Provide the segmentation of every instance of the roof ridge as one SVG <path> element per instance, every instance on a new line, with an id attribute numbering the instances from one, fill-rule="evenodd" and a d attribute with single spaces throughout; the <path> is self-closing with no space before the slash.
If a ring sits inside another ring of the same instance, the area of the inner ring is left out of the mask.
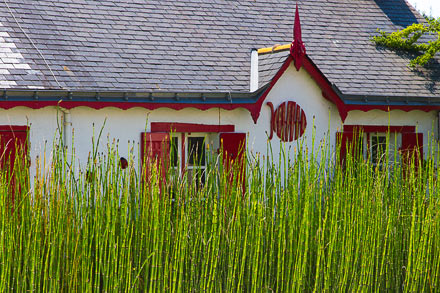
<path id="1" fill-rule="evenodd" d="M 279 44 L 276 44 L 271 47 L 267 47 L 258 49 L 257 51 L 259 55 L 271 53 L 288 50 L 290 50 L 291 46 L 291 43 L 283 45 Z"/>

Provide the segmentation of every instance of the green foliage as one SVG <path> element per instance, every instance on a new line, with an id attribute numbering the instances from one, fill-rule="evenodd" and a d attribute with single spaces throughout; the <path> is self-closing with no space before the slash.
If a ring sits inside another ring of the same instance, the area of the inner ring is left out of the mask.
<path id="1" fill-rule="evenodd" d="M 373 37 L 373 41 L 378 45 L 384 46 L 396 50 L 403 50 L 411 52 L 418 52 L 422 54 L 410 61 L 410 66 L 415 67 L 417 64 L 423 66 L 430 60 L 440 51 L 440 18 L 436 19 L 431 17 L 425 17 L 427 21 L 427 24 L 417 23 L 419 24 L 413 24 L 402 30 L 390 33 L 381 30 L 377 30 L 381 35 Z M 422 36 L 429 36 L 431 39 L 434 34 L 438 39 L 424 43 L 419 41 Z"/>
<path id="2" fill-rule="evenodd" d="M 243 193 L 241 179 L 234 181 L 215 156 L 209 163 L 205 186 L 197 188 L 188 184 L 184 175 L 165 187 L 154 169 L 146 182 L 132 165 L 124 170 L 119 169 L 117 148 L 110 144 L 105 155 L 99 153 L 89 161 L 86 172 L 79 172 L 65 162 L 69 160 L 62 151 L 56 151 L 50 164 L 39 162 L 32 190 L 26 183 L 27 172 L 17 171 L 22 188 L 10 188 L 14 183 L 0 171 L 0 291 L 77 292 L 118 292 L 135 291 L 162 292 L 247 292 L 356 291 L 436 292 L 440 291 L 440 189 L 437 170 L 438 146 L 424 147 L 429 156 L 422 167 L 421 161 L 412 160 L 411 166 L 387 168 L 373 167 L 368 160 L 356 160 L 349 155 L 342 169 L 328 145 L 323 145 L 319 153 L 309 154 L 305 146 L 298 144 L 290 159 L 285 148 L 279 148 L 280 160 L 274 163 L 270 154 L 247 157 L 246 179 L 247 187 Z M 15 203 L 12 211 L 9 194 L 15 191 Z M 234 177 L 239 176 L 240 166 L 235 166 Z M 386 166 L 391 158 L 385 157 L 383 162 Z"/>

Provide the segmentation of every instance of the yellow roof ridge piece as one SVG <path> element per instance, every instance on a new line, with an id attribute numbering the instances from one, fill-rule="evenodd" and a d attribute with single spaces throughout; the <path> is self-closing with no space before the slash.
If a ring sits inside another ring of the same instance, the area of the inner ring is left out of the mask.
<path id="1" fill-rule="evenodd" d="M 261 48 L 257 50 L 258 54 L 263 54 L 272 53 L 280 51 L 282 51 L 290 49 L 291 45 L 291 43 L 283 45 L 277 44 L 271 47 Z"/>

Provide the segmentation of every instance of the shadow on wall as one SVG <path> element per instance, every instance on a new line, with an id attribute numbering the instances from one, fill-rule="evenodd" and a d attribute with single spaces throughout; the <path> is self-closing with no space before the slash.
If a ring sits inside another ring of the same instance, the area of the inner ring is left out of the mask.
<path id="1" fill-rule="evenodd" d="M 414 23 L 419 23 L 420 19 L 417 18 L 417 17 L 404 0 L 374 0 L 378 6 L 386 15 L 393 23 L 393 24 L 398 26 L 405 27 L 410 25 Z"/>

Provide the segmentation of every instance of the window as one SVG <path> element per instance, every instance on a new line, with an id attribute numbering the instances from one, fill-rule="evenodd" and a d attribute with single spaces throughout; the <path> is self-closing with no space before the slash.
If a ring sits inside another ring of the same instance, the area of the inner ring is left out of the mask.
<path id="1" fill-rule="evenodd" d="M 241 153 L 246 145 L 246 134 L 234 132 L 235 125 L 210 125 L 186 123 L 151 122 L 151 132 L 147 132 L 141 133 L 141 161 L 148 173 L 149 165 L 151 161 L 151 156 L 161 160 L 160 165 L 168 166 L 176 173 L 172 176 L 176 178 L 185 174 L 189 183 L 198 182 L 203 185 L 206 178 L 206 170 L 211 152 L 215 155 L 220 147 L 220 140 L 222 141 L 225 151 L 230 159 L 242 158 Z M 165 179 L 165 174 L 162 173 L 163 180 L 172 180 L 172 178 Z M 169 185 L 173 182 L 165 182 Z"/>
<path id="2" fill-rule="evenodd" d="M 203 185 L 205 182 L 206 160 L 206 155 L 205 136 L 189 136 L 187 139 L 187 147 L 186 149 L 188 161 L 187 164 L 188 178 L 188 182 L 193 183 L 194 181 Z"/>
<path id="3" fill-rule="evenodd" d="M 185 132 L 168 134 L 164 133 L 142 133 L 143 143 L 147 145 L 142 147 L 142 154 L 146 153 L 161 160 L 160 166 L 166 169 L 170 166 L 171 175 L 176 178 L 187 172 L 188 177 L 188 182 L 193 182 L 196 178 L 199 183 L 203 184 L 205 180 L 205 171 L 208 158 L 207 145 L 210 144 L 212 145 L 211 149 L 218 149 L 218 135 L 205 133 L 186 133 Z M 149 165 L 152 160 L 147 157 L 141 160 Z M 161 175 L 165 178 L 165 172 Z"/>
<path id="4" fill-rule="evenodd" d="M 395 158 L 395 153 L 401 146 L 401 135 L 397 133 L 393 132 L 388 134 L 388 151 L 387 148 L 387 133 L 383 132 L 378 132 L 374 133 L 368 133 L 364 135 L 368 141 L 370 155 L 370 159 L 374 167 L 380 164 L 381 169 L 388 156 L 388 160 L 391 165 L 395 163 L 395 159 L 399 159 L 397 155 Z"/>
<path id="5" fill-rule="evenodd" d="M 353 154 L 358 151 L 365 159 L 369 158 L 374 166 L 381 164 L 385 161 L 387 155 L 391 165 L 397 163 L 407 164 L 411 154 L 414 153 L 416 161 L 423 156 L 423 133 L 416 133 L 416 126 L 386 126 L 364 125 L 344 125 L 343 132 L 337 132 L 337 140 L 340 144 L 340 155 L 341 163 L 344 163 L 348 151 Z M 360 147 L 357 147 L 358 143 L 354 141 L 360 131 L 362 135 Z M 387 137 L 388 139 L 388 149 L 387 150 Z"/>
<path id="6" fill-rule="evenodd" d="M 371 143 L 370 141 L 371 148 L 370 150 L 371 154 L 371 158 L 373 165 L 377 165 L 378 162 L 384 160 L 386 149 L 386 135 L 380 135 L 376 134 L 371 136 Z"/>

